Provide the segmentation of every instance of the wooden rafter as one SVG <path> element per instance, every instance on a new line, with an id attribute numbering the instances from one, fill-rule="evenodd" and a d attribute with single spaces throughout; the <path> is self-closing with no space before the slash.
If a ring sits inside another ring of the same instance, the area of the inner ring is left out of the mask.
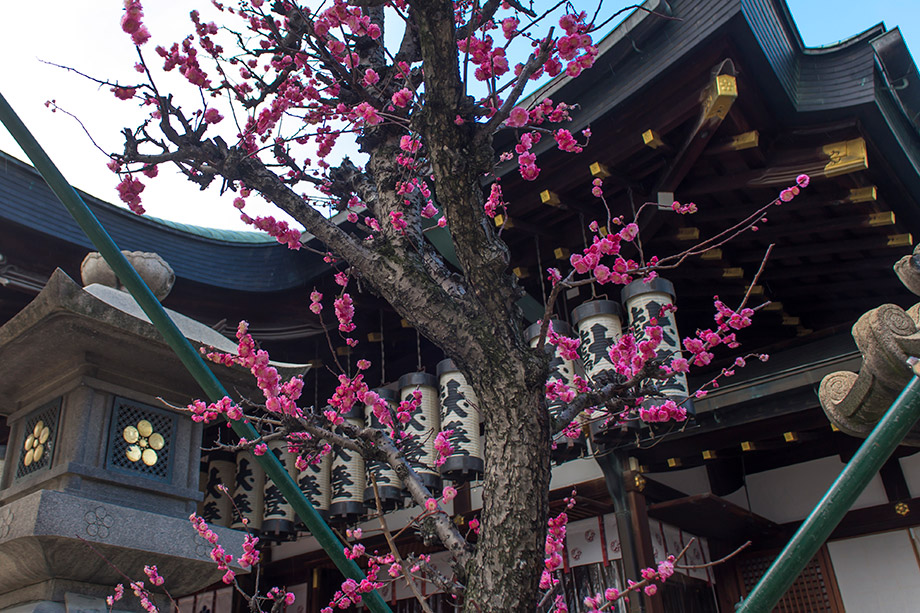
<path id="1" fill-rule="evenodd" d="M 656 193 L 673 193 L 688 173 L 710 141 L 726 116 L 737 96 L 737 88 L 734 65 L 731 59 L 727 59 L 713 69 L 711 81 L 701 94 L 700 115 L 694 127 L 658 182 L 654 191 Z"/>
<path id="2" fill-rule="evenodd" d="M 787 152 L 766 168 L 720 177 L 714 177 L 684 186 L 681 190 L 681 196 L 686 198 L 704 194 L 716 193 L 746 188 L 785 187 L 794 184 L 797 176 L 801 174 L 807 174 L 813 179 L 824 179 L 869 169 L 866 142 L 861 137 L 814 148 Z"/>

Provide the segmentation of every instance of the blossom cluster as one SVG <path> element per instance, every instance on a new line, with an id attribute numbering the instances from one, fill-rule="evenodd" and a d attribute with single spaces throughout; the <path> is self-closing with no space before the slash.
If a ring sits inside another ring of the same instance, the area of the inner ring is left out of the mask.
<path id="1" fill-rule="evenodd" d="M 435 465 L 439 467 L 453 454 L 453 447 L 450 441 L 450 437 L 454 434 L 454 430 L 450 429 L 446 429 L 438 432 L 435 438 L 434 445 L 438 455 L 435 461 Z"/>
<path id="2" fill-rule="evenodd" d="M 133 43 L 139 46 L 144 44 L 150 38 L 150 34 L 147 28 L 142 21 L 144 15 L 142 6 L 140 0 L 125 0 L 124 5 L 125 11 L 121 19 L 121 27 L 124 32 L 130 35 Z"/>
<path id="3" fill-rule="evenodd" d="M 566 499 L 566 509 L 547 521 L 547 533 L 545 543 L 545 552 L 544 569 L 541 574 L 540 589 L 548 590 L 560 581 L 554 577 L 552 573 L 563 566 L 563 555 L 568 517 L 566 511 L 571 509 L 575 505 L 574 490 L 572 495 Z"/>
<path id="4" fill-rule="evenodd" d="M 272 413 L 281 413 L 298 418 L 304 413 L 297 405 L 303 389 L 303 377 L 294 377 L 283 383 L 277 369 L 270 365 L 270 359 L 267 352 L 257 348 L 255 341 L 248 332 L 248 323 L 243 321 L 239 324 L 236 335 L 238 340 L 237 356 L 221 352 L 210 352 L 206 354 L 209 360 L 226 366 L 239 365 L 250 370 L 265 398 L 265 408 Z M 203 403 L 199 400 L 188 407 L 195 415 L 206 415 L 208 411 L 226 412 L 232 410 L 237 413 L 225 398 L 214 405 L 206 405 L 202 407 Z"/>

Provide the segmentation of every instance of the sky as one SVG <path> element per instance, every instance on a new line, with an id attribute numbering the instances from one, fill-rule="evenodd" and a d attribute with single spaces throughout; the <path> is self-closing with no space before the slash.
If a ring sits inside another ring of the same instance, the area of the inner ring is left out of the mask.
<path id="1" fill-rule="evenodd" d="M 137 78 L 132 68 L 138 56 L 119 26 L 122 2 L 115 0 L 50 1 L 39 9 L 27 2 L 5 2 L 0 33 L 0 90 L 66 177 L 76 187 L 109 202 L 118 203 L 115 175 L 106 168 L 107 157 L 96 147 L 83 128 L 103 150 L 117 151 L 122 144 L 120 129 L 138 125 L 144 114 L 134 103 L 119 101 L 109 92 L 81 76 L 44 63 L 63 64 L 101 78 L 130 84 Z M 807 46 L 827 45 L 860 32 L 882 21 L 890 29 L 898 25 L 916 61 L 920 52 L 920 0 L 786 0 Z M 178 174 L 164 169 L 156 180 L 148 181 L 143 196 L 144 205 L 151 216 L 190 224 L 232 229 L 250 229 L 239 220 L 230 195 L 220 196 L 216 187 L 202 192 Z M 215 17 L 208 1 L 192 3 L 187 0 L 147 0 L 145 21 L 153 35 L 153 44 L 181 40 L 189 31 L 188 10 L 198 6 L 205 22 Z M 22 159 L 26 158 L 0 125 L 0 150 Z M 249 214 L 278 214 L 268 206 L 253 201 L 246 207 Z M 61 112 L 52 113 L 44 104 L 50 99 L 79 118 L 83 125 Z M 579 7 L 585 0 L 574 0 Z M 152 44 L 145 51 L 152 55 Z"/>

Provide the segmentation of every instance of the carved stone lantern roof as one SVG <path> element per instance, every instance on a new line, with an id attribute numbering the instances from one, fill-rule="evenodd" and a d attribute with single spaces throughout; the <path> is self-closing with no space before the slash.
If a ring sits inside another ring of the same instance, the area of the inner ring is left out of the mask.
<path id="1" fill-rule="evenodd" d="M 220 579 L 221 573 L 209 558 L 210 546 L 197 536 L 188 519 L 200 499 L 199 472 L 202 426 L 169 405 L 183 407 L 202 394 L 197 385 L 129 294 L 98 283 L 82 288 L 58 269 L 35 300 L 0 328 L 0 410 L 11 429 L 4 462 L 0 471 L 0 611 L 30 601 L 62 604 L 67 592 L 93 597 L 103 596 L 124 578 L 88 548 L 83 539 L 126 574 L 141 579 L 145 564 L 159 564 L 173 594 L 191 593 Z M 167 311 L 183 333 L 197 345 L 235 353 L 236 344 L 201 323 L 175 312 Z M 259 393 L 248 370 L 211 365 L 226 387 L 246 396 Z M 215 527 L 227 552 L 240 555 L 243 533 Z M 303 372 L 307 366 L 276 364 L 284 376 Z"/>

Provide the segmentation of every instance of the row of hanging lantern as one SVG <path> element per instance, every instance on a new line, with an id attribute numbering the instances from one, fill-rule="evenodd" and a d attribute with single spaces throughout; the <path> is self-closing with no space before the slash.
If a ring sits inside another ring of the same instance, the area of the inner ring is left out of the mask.
<path id="1" fill-rule="evenodd" d="M 232 452 L 219 450 L 210 452 L 202 458 L 202 471 L 201 478 L 204 497 L 197 512 L 210 524 L 241 530 L 248 529 L 270 540 L 289 540 L 295 536 L 298 528 L 295 513 L 274 483 L 266 477 L 264 471 L 249 451 Z M 329 516 L 332 498 L 331 476 L 333 460 L 332 455 L 324 456 L 321 461 L 299 473 L 294 463 L 295 456 L 287 450 L 287 443 L 281 440 L 268 442 L 269 452 L 274 453 L 281 463 L 298 482 L 303 491 L 322 515 Z M 222 492 L 219 486 L 225 486 L 227 493 Z"/>
<path id="2" fill-rule="evenodd" d="M 412 435 L 404 449 L 408 459 L 424 484 L 433 491 L 439 491 L 442 477 L 457 482 L 470 481 L 482 476 L 483 466 L 479 413 L 474 392 L 451 360 L 443 360 L 438 366 L 438 376 L 418 372 L 406 374 L 398 380 L 398 392 L 383 388 L 375 390 L 389 405 L 393 415 L 399 400 L 411 400 L 416 390 L 421 394 L 419 405 L 406 427 L 407 434 Z M 296 519 L 292 509 L 247 450 L 238 452 L 213 451 L 203 459 L 202 485 L 205 495 L 200 512 L 207 522 L 236 529 L 249 528 L 270 539 L 284 540 L 296 534 Z M 287 451 L 287 444 L 281 440 L 269 442 L 269 448 L 287 468 L 319 512 L 332 520 L 353 521 L 362 516 L 367 508 L 376 508 L 377 498 L 386 510 L 402 506 L 406 495 L 394 470 L 375 461 L 366 467 L 364 459 L 350 450 L 337 448 L 301 473 L 294 466 L 294 455 Z M 356 406 L 343 417 L 356 427 L 364 427 L 365 421 L 374 427 L 382 427 L 370 406 Z M 452 430 L 448 437 L 453 451 L 439 468 L 435 437 L 442 430 Z M 229 495 L 224 495 L 218 487 L 221 483 L 227 487 Z M 367 476 L 371 472 L 377 487 L 377 493 Z"/>
<path id="3" fill-rule="evenodd" d="M 597 386 L 613 381 L 614 365 L 609 356 L 609 349 L 619 340 L 623 333 L 624 310 L 619 302 L 608 300 L 593 300 L 584 303 L 572 311 L 572 319 L 581 341 L 579 351 L 585 373 Z M 621 292 L 622 304 L 625 308 L 626 322 L 638 342 L 648 338 L 647 328 L 653 321 L 662 329 L 662 338 L 657 349 L 658 356 L 679 356 L 681 352 L 680 338 L 673 309 L 661 309 L 667 305 L 675 305 L 675 293 L 673 284 L 665 279 L 657 277 L 649 281 L 637 280 L 625 286 Z M 686 373 L 677 373 L 657 384 L 659 394 L 680 403 L 692 413 L 692 402 L 689 398 L 689 389 Z M 592 424 L 592 437 L 597 441 L 609 441 L 626 426 L 602 428 L 603 419 Z M 650 399 L 648 403 L 660 403 L 660 400 Z"/>
<path id="4" fill-rule="evenodd" d="M 483 472 L 483 435 L 476 395 L 462 373 L 449 358 L 437 364 L 437 376 L 417 371 L 399 377 L 396 391 L 385 388 L 375 390 L 388 404 L 394 417 L 399 402 L 411 400 L 416 393 L 420 394 L 420 402 L 405 430 L 411 436 L 403 451 L 427 488 L 438 492 L 443 477 L 456 483 L 476 480 Z M 554 346 L 546 343 L 546 351 L 552 353 L 549 378 L 572 387 L 576 373 L 600 384 L 612 379 L 614 366 L 607 351 L 622 336 L 624 316 L 640 341 L 652 318 L 663 329 L 658 351 L 677 356 L 681 349 L 673 309 L 661 313 L 662 306 L 674 303 L 674 287 L 669 281 L 657 277 L 649 282 L 638 280 L 622 288 L 624 309 L 619 302 L 605 299 L 589 300 L 573 310 L 572 320 L 581 342 L 578 361 L 562 357 Z M 317 510 L 333 520 L 354 521 L 379 502 L 386 511 L 403 505 L 406 494 L 394 470 L 375 461 L 366 466 L 363 457 L 349 450 L 338 448 L 299 474 L 284 441 L 273 441 L 269 446 L 296 479 Z M 245 517 L 249 527 L 271 538 L 285 539 L 297 528 L 295 514 L 247 450 L 235 455 L 220 450 L 207 455 L 203 512 L 206 521 L 241 529 Z M 584 433 L 576 439 L 556 437 L 553 459 L 559 463 L 582 455 L 587 445 Z M 661 394 L 683 402 L 689 393 L 685 374 L 678 374 L 658 385 Z M 371 406 L 356 405 L 344 418 L 357 427 L 382 427 Z M 446 432 L 452 451 L 439 467 L 435 442 L 438 432 Z M 538 343 L 540 323 L 528 327 L 524 337 L 533 348 Z M 555 332 L 572 337 L 573 328 L 561 320 L 552 320 Z M 591 429 L 594 439 L 610 438 L 612 429 L 604 431 L 595 426 Z M 548 408 L 554 418 L 566 403 L 552 400 Z M 221 482 L 231 489 L 232 501 L 215 487 Z M 577 419 L 585 426 L 584 414 Z"/>
<path id="5" fill-rule="evenodd" d="M 619 302 L 607 299 L 596 299 L 587 301 L 573 310 L 571 319 L 581 342 L 578 351 L 580 361 L 564 358 L 557 349 L 547 343 L 544 349 L 551 354 L 549 380 L 562 382 L 569 387 L 573 386 L 575 374 L 586 377 L 596 385 L 603 385 L 614 380 L 614 365 L 609 356 L 609 349 L 622 337 L 624 317 L 639 342 L 646 337 L 646 327 L 654 320 L 662 329 L 662 339 L 658 347 L 658 355 L 680 355 L 680 341 L 673 309 L 662 311 L 663 305 L 674 304 L 675 296 L 674 287 L 671 282 L 659 277 L 649 281 L 637 280 L 624 287 L 620 295 L 626 312 Z M 580 455 L 586 447 L 586 439 L 583 433 L 578 439 L 558 435 L 554 441 L 553 458 L 559 463 Z M 659 392 L 665 396 L 688 405 L 689 389 L 685 373 L 678 373 L 658 385 Z M 616 428 L 601 428 L 602 419 L 591 424 L 592 439 L 607 440 L 613 438 Z M 537 346 L 541 325 L 539 321 L 525 330 L 525 338 L 532 347 Z M 560 320 L 552 320 L 554 332 L 571 337 L 573 332 L 570 325 Z M 562 400 L 549 401 L 548 409 L 552 417 L 557 417 L 565 405 Z M 588 420 L 583 413 L 576 419 L 583 424 Z"/>

